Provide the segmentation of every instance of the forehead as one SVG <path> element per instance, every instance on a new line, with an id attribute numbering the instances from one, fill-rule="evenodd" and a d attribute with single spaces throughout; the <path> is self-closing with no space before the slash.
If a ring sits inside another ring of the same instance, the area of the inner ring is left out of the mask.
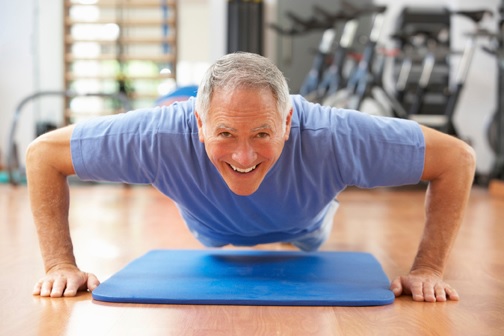
<path id="1" fill-rule="evenodd" d="M 230 90 L 219 88 L 214 91 L 210 103 L 207 119 L 210 121 L 216 121 L 222 119 L 232 119 L 236 120 L 241 119 L 270 119 L 273 121 L 280 118 L 280 114 L 277 107 L 277 101 L 270 89 L 266 88 L 237 88 Z"/>

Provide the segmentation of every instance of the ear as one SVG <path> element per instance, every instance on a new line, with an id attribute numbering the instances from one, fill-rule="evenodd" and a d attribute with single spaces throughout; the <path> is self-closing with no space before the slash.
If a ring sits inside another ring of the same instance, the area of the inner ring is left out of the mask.
<path id="1" fill-rule="evenodd" d="M 194 112 L 197 121 L 198 131 L 199 141 L 203 143 L 204 143 L 204 136 L 203 123 L 197 111 Z"/>
<path id="2" fill-rule="evenodd" d="M 284 138 L 286 142 L 289 138 L 291 126 L 293 110 L 293 108 L 290 109 L 285 122 L 286 122 L 286 125 L 284 137 Z"/>

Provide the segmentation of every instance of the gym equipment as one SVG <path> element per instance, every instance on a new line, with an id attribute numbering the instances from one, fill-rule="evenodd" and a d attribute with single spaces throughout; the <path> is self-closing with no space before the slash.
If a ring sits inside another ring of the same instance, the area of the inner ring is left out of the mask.
<path id="1" fill-rule="evenodd" d="M 312 17 L 308 19 L 301 18 L 292 11 L 286 11 L 285 14 L 290 20 L 292 24 L 290 28 L 284 28 L 274 23 L 270 23 L 268 26 L 279 34 L 287 36 L 297 36 L 308 33 L 315 30 L 326 30 L 331 28 L 333 24 L 324 14 L 324 18 L 320 19 L 320 13 L 325 12 L 319 7 L 315 5 L 312 6 L 314 13 Z"/>
<path id="2" fill-rule="evenodd" d="M 23 109 L 29 102 L 42 97 L 53 96 L 57 96 L 70 98 L 79 97 L 102 97 L 112 99 L 120 103 L 124 111 L 128 111 L 132 110 L 129 100 L 124 94 L 120 93 L 115 94 L 95 93 L 79 94 L 73 91 L 39 91 L 28 96 L 21 100 L 21 102 L 16 107 L 10 129 L 8 141 L 7 154 L 7 166 L 9 181 L 10 185 L 19 185 L 25 178 L 25 173 L 24 168 L 20 164 L 17 146 L 15 139 L 16 132 L 19 120 Z"/>
<path id="3" fill-rule="evenodd" d="M 449 84 L 450 66 L 448 62 L 450 50 L 450 33 L 451 21 L 449 11 L 443 7 L 426 7 L 408 6 L 403 9 L 396 20 L 396 33 L 391 37 L 397 42 L 397 47 L 403 51 L 393 58 L 392 74 L 399 82 L 399 76 L 405 62 L 411 61 L 411 66 L 408 77 L 402 91 L 395 91 L 394 95 L 409 114 L 442 114 L 446 103 L 445 91 Z M 418 83 L 422 77 L 422 84 Z M 432 69 L 429 74 L 430 65 Z"/>
<path id="4" fill-rule="evenodd" d="M 486 10 L 477 10 L 475 11 L 456 11 L 450 12 L 450 15 L 457 15 L 465 17 L 473 21 L 476 26 L 476 31 L 466 34 L 468 37 L 461 59 L 458 65 L 457 70 L 453 84 L 448 87 L 447 102 L 443 114 L 439 115 L 425 115 L 415 114 L 409 115 L 410 119 L 415 120 L 420 123 L 439 130 L 445 133 L 460 137 L 453 122 L 458 101 L 463 90 L 477 45 L 476 43 L 477 39 L 482 37 L 487 38 L 491 38 L 494 34 L 485 29 L 480 28 L 480 23 L 484 17 L 493 15 L 493 12 Z"/>
<path id="5" fill-rule="evenodd" d="M 352 109 L 361 110 L 361 105 L 365 99 L 374 100 L 380 110 L 378 114 L 411 119 L 425 125 L 455 136 L 459 136 L 453 122 L 457 103 L 465 84 L 476 46 L 476 40 L 481 37 L 491 37 L 492 33 L 480 28 L 480 22 L 485 16 L 489 16 L 493 13 L 487 10 L 467 11 L 451 11 L 444 9 L 450 15 L 460 15 L 472 20 L 476 26 L 475 32 L 467 34 L 468 40 L 457 69 L 456 75 L 452 85 L 444 88 L 446 104 L 441 112 L 428 114 L 420 113 L 425 104 L 426 93 L 429 93 L 434 68 L 438 59 L 442 59 L 457 54 L 449 50 L 443 34 L 423 30 L 398 33 L 395 37 L 401 39 L 423 37 L 424 42 L 420 44 L 422 52 L 420 56 L 423 60 L 417 86 L 411 104 L 407 107 L 392 94 L 388 93 L 376 71 L 372 71 L 370 66 L 374 61 L 376 44 L 371 39 L 355 74 L 358 79 L 352 78 L 348 81 L 347 88 L 339 91 L 323 100 L 325 105 Z M 409 80 L 412 64 L 411 60 L 417 56 L 409 50 L 401 67 L 398 86 L 402 89 L 398 97 L 406 96 L 406 86 L 405 82 Z M 415 42 L 409 42 L 410 46 L 415 47 Z M 374 28 L 377 26 L 375 21 Z"/>
<path id="6" fill-rule="evenodd" d="M 292 23 L 291 27 L 287 29 L 273 23 L 269 24 L 269 27 L 276 31 L 278 34 L 291 37 L 303 35 L 312 31 L 323 30 L 323 34 L 313 61 L 312 66 L 300 87 L 300 94 L 306 97 L 309 94 L 316 91 L 323 73 L 330 63 L 328 59 L 334 47 L 337 36 L 337 29 L 335 29 L 336 19 L 327 15 L 326 11 L 315 5 L 312 7 L 314 14 L 310 19 L 304 19 L 298 16 L 294 13 L 290 11 L 286 11 L 285 13 Z"/>
<path id="7" fill-rule="evenodd" d="M 320 69 L 317 79 L 317 83 L 313 80 L 309 82 L 310 86 L 302 86 L 300 93 L 308 100 L 314 102 L 321 102 L 324 97 L 334 93 L 346 84 L 346 79 L 343 73 L 349 59 L 348 57 L 355 39 L 357 29 L 362 18 L 377 8 L 373 6 L 369 6 L 362 8 L 357 8 L 348 3 L 343 2 L 343 9 L 333 14 L 319 7 L 318 11 L 324 16 L 326 21 L 333 23 L 333 27 L 334 35 L 331 48 L 324 53 L 326 57 L 332 52 L 332 61 L 324 68 Z M 310 71 L 308 78 L 314 72 Z"/>
<path id="8" fill-rule="evenodd" d="M 334 93 L 328 96 L 323 100 L 323 104 L 328 106 L 343 107 L 351 109 L 359 109 L 365 94 L 367 85 L 369 81 L 369 76 L 373 76 L 372 71 L 372 67 L 375 56 L 376 46 L 383 22 L 384 14 L 386 7 L 370 7 L 365 10 L 365 12 L 371 15 L 372 28 L 361 59 L 348 80 L 345 88 Z"/>
<path id="9" fill-rule="evenodd" d="M 312 101 L 319 101 L 325 96 L 333 94 L 346 84 L 344 74 L 343 76 L 344 69 L 347 59 L 348 53 L 354 40 L 358 23 L 357 19 L 350 19 L 350 17 L 345 17 L 341 30 L 341 37 L 334 53 L 333 59 L 330 67 L 326 70 L 320 83 L 315 90 L 316 95 Z"/>
<path id="10" fill-rule="evenodd" d="M 250 1 L 246 0 L 228 0 L 227 23 L 227 52 L 231 53 L 239 51 L 244 51 L 263 55 L 263 0 Z"/>
<path id="11" fill-rule="evenodd" d="M 446 59 L 452 52 L 451 52 L 446 38 L 442 38 L 444 34 L 441 32 L 423 31 L 424 30 L 415 31 L 411 30 L 407 33 L 403 31 L 393 34 L 392 38 L 399 41 L 403 50 L 396 59 L 402 58 L 402 64 L 399 69 L 397 79 L 395 96 L 397 100 L 404 108 L 407 113 L 406 117 L 411 115 L 440 113 L 431 100 L 426 108 L 424 108 L 429 97 L 427 94 L 432 95 L 443 93 L 443 100 L 445 100 L 444 93 L 448 84 L 443 83 L 448 81 Z M 415 73 L 411 70 L 415 67 L 421 69 Z M 433 82 L 433 73 L 439 74 Z M 417 63 L 421 63 L 420 67 Z"/>
<path id="12" fill-rule="evenodd" d="M 339 101 L 341 96 L 341 92 L 338 94 L 341 88 L 346 87 L 344 93 L 348 96 L 354 94 L 357 90 L 362 76 L 366 75 L 373 65 L 367 61 L 374 57 L 374 51 L 383 20 L 383 14 L 386 10 L 386 6 L 375 6 L 372 5 L 359 8 L 355 6 L 340 13 L 333 15 L 337 20 L 342 21 L 341 34 L 334 52 L 333 60 L 331 65 L 325 72 L 322 80 L 318 87 L 316 92 L 309 97 L 309 100 L 331 105 L 333 100 Z M 352 57 L 354 54 L 353 45 L 356 39 L 357 30 L 359 25 L 367 26 L 370 22 L 372 26 L 368 34 L 359 38 L 366 40 L 362 56 L 359 61 Z M 344 69 L 350 62 L 354 65 L 347 78 L 344 74 Z M 347 8 L 351 5 L 347 4 Z"/>
<path id="13" fill-rule="evenodd" d="M 334 42 L 336 33 L 335 29 L 330 28 L 324 31 L 324 32 L 311 68 L 305 79 L 302 84 L 300 90 L 300 94 L 306 97 L 313 92 L 317 91 L 322 76 L 328 65 L 327 59 L 330 53 L 332 46 Z"/>
<path id="14" fill-rule="evenodd" d="M 344 68 L 355 68 L 360 57 L 363 47 L 369 39 L 369 25 L 374 19 L 376 13 L 385 11 L 386 7 L 369 5 L 357 7 L 347 2 L 341 2 L 342 9 L 333 14 L 317 5 L 312 6 L 314 14 L 309 19 L 303 19 L 288 11 L 285 13 L 292 22 L 291 27 L 287 29 L 271 23 L 269 27 L 273 29 L 279 34 L 294 37 L 318 30 L 323 30 L 322 37 L 311 67 L 300 87 L 299 93 L 310 101 L 321 102 L 325 96 L 334 93 L 347 84 L 348 75 L 344 74 Z"/>
<path id="15" fill-rule="evenodd" d="M 93 299 L 108 302 L 157 304 L 210 304 L 300 306 L 370 306 L 391 304 L 394 300 L 394 295 L 389 289 L 390 283 L 377 260 L 371 254 L 358 252 L 317 252 L 237 250 L 153 250 L 135 260 L 98 286 L 92 293 Z"/>
<path id="16" fill-rule="evenodd" d="M 415 115 L 420 114 L 424 101 L 425 95 L 436 61 L 436 56 L 435 54 L 438 43 L 433 39 L 428 38 L 427 47 L 428 47 L 428 51 L 423 60 L 422 69 L 418 83 L 417 90 L 415 97 L 408 112 L 409 115 Z"/>
<path id="17" fill-rule="evenodd" d="M 497 96 L 496 109 L 491 118 L 487 128 L 487 139 L 489 144 L 495 155 L 494 163 L 489 175 L 489 180 L 497 179 L 504 180 L 504 94 L 502 94 L 504 91 L 504 17 L 503 19 L 504 6 L 500 10 L 501 17 L 499 23 L 499 30 L 494 36 L 493 40 L 494 44 L 493 48 L 484 47 L 483 50 L 495 56 L 498 63 Z"/>

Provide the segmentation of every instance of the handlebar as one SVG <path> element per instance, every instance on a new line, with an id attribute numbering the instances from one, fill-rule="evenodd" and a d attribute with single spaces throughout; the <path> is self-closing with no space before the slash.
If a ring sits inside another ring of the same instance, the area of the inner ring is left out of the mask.
<path id="1" fill-rule="evenodd" d="M 385 12 L 387 8 L 386 6 L 376 6 L 372 5 L 363 7 L 357 7 L 344 2 L 343 3 L 343 9 L 336 12 L 332 13 L 317 5 L 313 5 L 312 9 L 314 13 L 313 17 L 309 19 L 302 18 L 290 11 L 286 11 L 286 15 L 293 23 L 291 28 L 287 29 L 273 23 L 268 24 L 269 28 L 273 29 L 278 33 L 282 35 L 294 36 L 304 34 L 314 30 L 323 30 L 333 28 L 336 22 L 348 21 L 364 15 L 373 14 L 379 14 Z"/>

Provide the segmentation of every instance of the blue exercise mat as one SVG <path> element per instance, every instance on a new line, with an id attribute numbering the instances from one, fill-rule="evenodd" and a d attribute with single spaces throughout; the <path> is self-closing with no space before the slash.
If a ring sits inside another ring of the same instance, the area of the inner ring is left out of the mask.
<path id="1" fill-rule="evenodd" d="M 308 253 L 295 251 L 219 250 L 153 250 L 137 259 L 98 286 L 92 293 L 93 298 L 100 301 L 126 303 L 167 304 L 208 304 L 255 305 L 324 306 L 370 306 L 390 304 L 394 301 L 394 295 L 389 289 L 389 281 L 378 262 L 371 254 L 355 252 L 318 252 Z"/>

